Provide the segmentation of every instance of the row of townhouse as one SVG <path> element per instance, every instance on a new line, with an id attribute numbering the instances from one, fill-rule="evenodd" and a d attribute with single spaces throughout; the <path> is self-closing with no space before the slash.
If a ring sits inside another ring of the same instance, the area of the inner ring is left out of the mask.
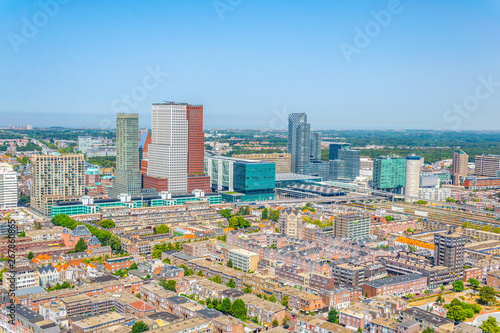
<path id="1" fill-rule="evenodd" d="M 136 294 L 140 290 L 140 286 L 144 283 L 142 279 L 130 276 L 124 279 L 92 283 L 78 287 L 69 289 L 57 290 L 46 293 L 36 294 L 19 295 L 14 298 L 17 302 L 28 307 L 34 311 L 38 311 L 39 306 L 42 304 L 53 301 L 57 301 L 63 298 L 83 294 L 90 296 L 125 291 L 132 294 Z"/>

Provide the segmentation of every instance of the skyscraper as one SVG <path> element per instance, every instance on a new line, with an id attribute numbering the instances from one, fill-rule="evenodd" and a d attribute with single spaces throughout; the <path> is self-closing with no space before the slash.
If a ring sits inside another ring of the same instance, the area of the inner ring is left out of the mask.
<path id="1" fill-rule="evenodd" d="M 311 132 L 310 143 L 310 160 L 313 161 L 321 161 L 321 134 L 317 132 Z"/>
<path id="2" fill-rule="evenodd" d="M 345 149 L 339 149 L 338 152 L 338 159 L 342 161 L 343 166 L 340 170 L 339 178 L 342 178 L 350 180 L 355 180 L 360 174 L 360 160 L 361 158 L 359 150 Z"/>
<path id="3" fill-rule="evenodd" d="M 293 113 L 289 115 L 288 134 L 288 151 L 291 155 L 291 171 L 295 173 L 304 173 L 305 165 L 309 163 L 310 159 L 310 124 L 307 123 L 307 113 Z"/>
<path id="4" fill-rule="evenodd" d="M 112 189 L 109 190 L 109 196 L 114 198 L 123 193 L 126 193 L 132 196 L 138 196 L 141 192 L 141 174 L 139 168 L 139 119 L 138 114 L 124 113 L 117 113 L 116 136 L 116 142 L 117 150 L 116 167 L 115 180 Z"/>
<path id="5" fill-rule="evenodd" d="M 52 205 L 58 201 L 73 200 L 77 200 L 85 194 L 84 165 L 84 154 L 63 154 L 61 155 L 32 155 L 31 159 L 32 171 L 31 197 L 30 201 L 32 207 L 46 216 L 51 216 L 52 212 Z"/>
<path id="6" fill-rule="evenodd" d="M 459 185 L 461 184 L 461 180 L 465 178 L 467 176 L 468 172 L 468 159 L 469 157 L 464 151 L 460 150 L 455 150 L 453 154 L 452 174 L 453 184 L 454 185 Z"/>
<path id="7" fill-rule="evenodd" d="M 406 169 L 406 159 L 391 154 L 390 156 L 383 156 L 374 158 L 373 183 L 373 188 L 394 193 L 401 193 L 401 192 L 405 185 Z"/>
<path id="8" fill-rule="evenodd" d="M 329 160 L 334 160 L 339 159 L 339 153 L 338 155 L 339 150 L 344 149 L 351 149 L 351 145 L 350 143 L 340 142 L 336 142 L 334 143 L 330 143 L 329 148 Z"/>
<path id="9" fill-rule="evenodd" d="M 143 177 L 144 183 L 143 188 L 153 188 L 159 191 L 168 190 L 173 195 L 182 195 L 189 194 L 195 189 L 200 189 L 210 193 L 210 178 L 204 173 L 204 144 L 203 121 L 203 106 L 190 105 L 186 103 L 165 102 L 153 104 L 152 109 L 152 142 L 148 148 L 148 173 Z"/>
<path id="10" fill-rule="evenodd" d="M 421 160 L 419 156 L 407 156 L 406 163 L 405 195 L 413 197 L 419 197 L 420 177 L 420 172 Z"/>

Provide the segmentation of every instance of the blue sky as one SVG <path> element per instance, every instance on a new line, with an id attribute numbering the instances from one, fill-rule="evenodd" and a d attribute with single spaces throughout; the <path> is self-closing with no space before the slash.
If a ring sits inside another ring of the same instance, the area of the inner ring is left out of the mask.
<path id="1" fill-rule="evenodd" d="M 410 129 L 497 129 L 500 118 L 500 1 L 358 0 L 286 1 L 236 0 L 179 1 L 157 0 L 129 1 L 59 0 L 56 10 L 53 0 L 30 1 L 20 0 L 3 0 L 0 4 L 0 99 L 1 125 L 32 123 L 36 126 L 100 127 L 113 126 L 116 110 L 140 113 L 141 126 L 150 127 L 151 103 L 167 100 L 205 105 L 205 128 L 284 128 L 287 112 L 307 112 L 313 129 L 339 128 Z"/>

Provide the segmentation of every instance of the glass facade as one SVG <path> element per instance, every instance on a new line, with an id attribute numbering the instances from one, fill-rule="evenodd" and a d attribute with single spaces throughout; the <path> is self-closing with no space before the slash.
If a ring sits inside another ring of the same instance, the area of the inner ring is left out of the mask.
<path id="1" fill-rule="evenodd" d="M 399 193 L 405 185 L 406 179 L 406 159 L 396 156 L 388 156 L 386 157 L 378 157 L 374 159 L 373 180 L 373 188 L 395 193 Z"/>
<path id="2" fill-rule="evenodd" d="M 275 186 L 275 164 L 266 162 L 258 163 L 234 162 L 233 171 L 234 176 L 233 181 L 233 187 L 235 191 L 243 192 L 248 195 L 252 192 L 273 191 Z"/>

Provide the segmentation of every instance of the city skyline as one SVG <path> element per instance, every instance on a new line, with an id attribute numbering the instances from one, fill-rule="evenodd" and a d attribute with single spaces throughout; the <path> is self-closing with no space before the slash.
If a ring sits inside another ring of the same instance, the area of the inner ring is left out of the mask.
<path id="1" fill-rule="evenodd" d="M 321 123 L 321 129 L 411 129 L 476 130 L 493 129 L 500 105 L 500 65 L 495 56 L 498 52 L 499 4 L 493 1 L 474 3 L 447 1 L 439 4 L 409 1 L 367 1 L 312 4 L 300 2 L 275 3 L 243 2 L 221 9 L 208 2 L 200 2 L 195 6 L 179 3 L 137 5 L 131 2 L 101 4 L 97 13 L 92 3 L 58 2 L 57 11 L 34 3 L 6 1 L 0 11 L 10 18 L 1 23 L 6 37 L 0 48 L 5 57 L 5 76 L 11 79 L 1 83 L 3 125 L 21 125 L 27 118 L 36 127 L 60 126 L 71 127 L 113 128 L 117 112 L 139 113 L 141 128 L 150 125 L 150 104 L 165 100 L 188 101 L 205 106 L 206 128 L 234 128 L 285 129 L 288 113 L 306 112 Z M 36 18 L 46 16 L 47 22 L 37 22 Z M 187 16 L 193 24 L 183 24 Z"/>

